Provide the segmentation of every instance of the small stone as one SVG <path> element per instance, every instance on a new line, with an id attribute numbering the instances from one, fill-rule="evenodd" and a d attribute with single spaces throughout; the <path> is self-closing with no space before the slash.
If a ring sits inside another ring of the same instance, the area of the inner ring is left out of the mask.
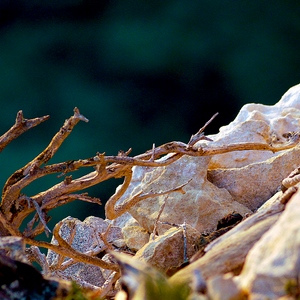
<path id="1" fill-rule="evenodd" d="M 300 257 L 299 253 L 300 245 L 300 192 L 298 191 L 291 199 L 287 205 L 285 210 L 277 221 L 268 232 L 264 234 L 261 238 L 248 253 L 243 270 L 239 277 L 240 286 L 251 295 L 251 299 L 255 300 L 268 298 L 269 299 L 277 299 L 286 295 L 288 285 L 293 282 L 297 282 L 299 291 L 298 275 L 300 272 Z"/>
<path id="2" fill-rule="evenodd" d="M 184 242 L 183 229 L 181 228 L 172 227 L 162 235 L 157 237 L 155 240 L 151 241 L 138 251 L 135 256 L 142 261 L 148 263 L 159 270 L 166 273 L 169 270 L 175 269 L 181 266 L 184 262 Z M 194 246 L 199 241 L 200 233 L 189 225 L 186 226 L 187 248 L 187 259 L 191 258 L 193 254 L 195 254 L 196 250 Z"/>
<path id="3" fill-rule="evenodd" d="M 128 248 L 135 252 L 137 251 L 149 242 L 149 234 L 143 227 L 139 226 L 127 226 L 121 229 L 125 240 L 125 242 Z"/>
<path id="4" fill-rule="evenodd" d="M 105 233 L 110 223 L 102 219 L 92 216 L 85 219 L 83 222 L 76 218 L 68 217 L 62 220 L 62 225 L 60 229 L 60 234 L 63 239 L 69 242 L 73 249 L 82 253 L 91 255 L 95 255 L 106 250 L 107 248 L 100 235 Z M 74 262 L 63 268 L 59 264 L 68 264 L 71 260 L 66 256 L 63 261 L 59 262 L 60 256 L 53 251 L 49 249 L 47 256 L 48 263 L 53 271 L 50 275 L 64 279 L 67 279 L 75 281 L 80 285 L 84 287 L 94 286 L 99 288 L 104 283 L 106 279 L 103 275 L 103 270 L 99 267 L 83 263 Z M 124 239 L 120 228 L 115 226 L 111 226 L 106 237 L 108 242 L 111 243 L 116 240 L 120 240 Z M 56 240 L 53 236 L 51 243 L 57 244 Z M 112 271 L 109 271 L 104 274 L 107 278 Z M 57 273 L 56 265 L 59 271 Z M 72 240 L 69 239 L 73 236 Z"/>

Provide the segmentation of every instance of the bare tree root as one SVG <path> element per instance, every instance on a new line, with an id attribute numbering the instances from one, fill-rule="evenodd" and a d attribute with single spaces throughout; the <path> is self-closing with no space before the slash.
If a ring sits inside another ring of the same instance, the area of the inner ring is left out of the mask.
<path id="1" fill-rule="evenodd" d="M 106 262 L 98 257 L 78 252 L 71 247 L 72 241 L 66 241 L 60 236 L 59 231 L 62 224 L 60 221 L 53 229 L 53 235 L 56 239 L 58 244 L 54 244 L 34 239 L 44 231 L 47 235 L 51 232 L 47 225 L 49 219 L 47 213 L 53 209 L 77 199 L 84 201 L 101 204 L 100 200 L 89 196 L 85 193 L 77 192 L 112 178 L 124 178 L 123 184 L 107 202 L 105 208 L 106 218 L 114 219 L 122 215 L 137 203 L 147 198 L 162 195 L 167 195 L 174 192 L 184 193 L 184 186 L 188 183 L 162 191 L 145 193 L 142 191 L 120 205 L 116 203 L 127 189 L 132 179 L 132 168 L 136 166 L 161 167 L 173 163 L 184 155 L 193 156 L 210 156 L 234 151 L 255 150 L 260 150 L 276 152 L 292 148 L 299 143 L 299 134 L 289 142 L 279 147 L 275 147 L 267 143 L 237 143 L 228 145 L 214 146 L 201 144 L 197 147 L 197 142 L 201 140 L 211 140 L 204 136 L 204 130 L 217 114 L 212 117 L 190 140 L 187 144 L 180 142 L 170 142 L 157 147 L 153 145 L 152 149 L 142 154 L 133 157 L 129 157 L 131 149 L 126 152 L 121 151 L 115 156 L 107 156 L 103 153 L 97 153 L 94 157 L 52 164 L 45 164 L 51 159 L 79 121 L 89 122 L 75 107 L 74 115 L 67 119 L 59 131 L 53 138 L 44 151 L 8 178 L 3 189 L 0 210 L 0 236 L 19 236 L 24 238 L 25 243 L 35 246 L 50 249 L 59 254 L 61 263 L 64 257 L 68 257 L 76 261 L 92 264 L 102 268 L 112 270 L 118 273 L 119 269 L 116 264 Z M 49 116 L 28 120 L 23 118 L 21 110 L 17 115 L 16 122 L 10 130 L 0 137 L 0 151 L 14 139 L 29 129 L 48 119 Z M 32 196 L 23 195 L 22 190 L 34 181 L 50 174 L 57 174 L 65 177 L 61 182 L 44 191 Z M 85 167 L 95 167 L 94 171 L 75 179 L 66 174 Z M 35 211 L 34 215 L 25 228 L 21 233 L 20 228 L 26 218 Z M 285 182 L 286 188 L 298 181 L 298 175 L 289 179 Z M 35 250 L 32 255 L 36 255 L 40 262 L 44 261 L 43 257 Z"/>

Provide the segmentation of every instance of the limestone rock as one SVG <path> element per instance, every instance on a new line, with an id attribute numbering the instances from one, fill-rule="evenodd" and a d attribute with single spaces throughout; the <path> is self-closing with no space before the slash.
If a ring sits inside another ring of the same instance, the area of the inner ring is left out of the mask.
<path id="1" fill-rule="evenodd" d="M 272 197 L 281 185 L 282 180 L 289 175 L 291 171 L 295 169 L 300 163 L 300 146 L 293 147 L 295 148 L 284 151 L 277 155 L 264 161 L 257 162 L 240 168 L 218 169 L 208 170 L 208 177 L 212 183 L 220 188 L 224 188 L 230 193 L 234 200 L 244 205 L 251 210 L 255 210 L 267 200 Z"/>
<path id="2" fill-rule="evenodd" d="M 207 180 L 207 168 L 210 158 L 208 157 L 191 157 L 183 156 L 182 158 L 168 166 L 156 168 L 144 167 L 134 167 L 132 180 L 128 189 L 118 202 L 120 203 L 138 194 L 142 189 L 143 193 L 151 192 L 159 192 L 175 188 L 183 184 L 188 183 L 184 188 L 186 194 L 176 193 L 171 193 L 167 196 L 162 196 L 146 199 L 137 204 L 130 209 L 130 214 L 137 220 L 139 224 L 149 232 L 153 231 L 154 224 L 157 218 L 161 206 L 166 201 L 165 207 L 160 217 L 159 221 L 180 224 L 186 222 L 200 232 L 215 230 L 218 221 L 226 215 L 235 211 L 243 215 L 251 212 L 248 208 L 233 200 L 230 194 L 224 189 L 220 189 Z M 168 229 L 168 226 L 159 226 L 157 231 L 161 234 Z"/>
<path id="3" fill-rule="evenodd" d="M 129 248 L 133 251 L 136 252 L 146 244 L 148 243 L 150 235 L 149 234 L 145 229 L 140 226 L 127 226 L 121 229 L 127 246 Z"/>
<path id="4" fill-rule="evenodd" d="M 178 272 L 170 278 L 171 284 L 185 282 L 191 283 L 193 280 L 193 274 L 195 270 L 199 269 L 201 272 L 204 279 L 206 280 L 211 277 L 219 275 L 223 275 L 229 272 L 239 274 L 244 264 L 247 255 L 249 251 L 253 246 L 262 236 L 266 232 L 276 223 L 283 209 L 283 205 L 279 201 L 280 192 L 278 195 L 274 196 L 275 200 L 270 198 L 272 205 L 266 205 L 266 208 L 245 219 L 235 227 L 206 246 L 205 251 L 205 255 Z"/>
<path id="5" fill-rule="evenodd" d="M 156 239 L 148 243 L 136 253 L 135 257 L 144 262 L 148 263 L 159 270 L 165 272 L 171 269 L 175 269 L 184 263 L 184 243 L 183 228 L 172 227 L 162 235 L 157 237 Z M 200 233 L 190 226 L 186 224 L 187 259 L 189 258 L 196 252 L 195 247 L 200 237 Z"/>
<path id="6" fill-rule="evenodd" d="M 92 254 L 94 255 L 105 250 L 106 246 L 99 236 L 99 233 L 105 233 L 110 223 L 100 218 L 94 217 L 88 217 L 82 222 L 76 218 L 68 217 L 62 220 L 63 223 L 60 229 L 60 234 L 62 238 L 69 242 L 74 249 L 85 254 Z M 72 280 L 83 286 L 101 286 L 109 275 L 106 271 L 105 277 L 101 268 L 89 264 L 72 262 L 69 258 L 65 258 L 60 262 L 61 256 L 50 250 L 49 249 L 47 256 L 48 263 L 52 270 L 51 276 Z M 108 233 L 107 238 L 108 242 L 123 240 L 123 236 L 120 228 L 115 226 L 111 226 Z M 57 244 L 56 240 L 53 236 L 51 243 Z M 62 270 L 61 265 L 67 265 Z M 71 236 L 75 233 L 74 237 L 71 241 Z M 56 272 L 56 265 L 60 271 Z M 113 271 L 107 271 L 110 273 Z"/>
<path id="7" fill-rule="evenodd" d="M 233 122 L 226 126 L 221 127 L 218 134 L 207 136 L 214 141 L 214 145 L 222 145 L 239 142 L 250 142 L 272 143 L 274 144 L 287 142 L 283 135 L 288 132 L 298 132 L 300 123 L 300 85 L 296 85 L 288 90 L 282 97 L 279 102 L 272 106 L 257 104 L 248 104 L 244 105 Z M 264 161 L 279 154 L 268 151 L 238 151 L 240 152 L 229 153 L 213 156 L 209 165 L 209 169 L 224 168 L 239 168 L 255 162 Z M 200 141 L 195 145 L 200 145 L 204 141 Z"/>
<path id="8" fill-rule="evenodd" d="M 294 283 L 294 287 L 299 289 L 300 258 L 300 192 L 298 191 L 291 199 L 276 224 L 256 243 L 247 256 L 245 265 L 239 278 L 240 286 L 250 294 L 249 299 L 253 300 L 264 299 L 276 299 L 287 295 L 288 287 Z"/>

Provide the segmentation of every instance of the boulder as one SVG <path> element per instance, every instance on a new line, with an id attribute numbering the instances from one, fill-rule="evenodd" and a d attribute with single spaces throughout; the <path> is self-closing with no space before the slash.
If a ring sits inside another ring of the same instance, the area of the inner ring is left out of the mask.
<path id="1" fill-rule="evenodd" d="M 221 127 L 218 134 L 207 136 L 214 141 L 214 145 L 219 146 L 239 142 L 250 142 L 270 143 L 274 145 L 285 143 L 286 139 L 285 134 L 289 132 L 297 132 L 299 129 L 300 107 L 300 85 L 296 85 L 288 90 L 282 97 L 279 102 L 272 106 L 267 105 L 250 103 L 243 106 L 234 121 L 226 126 Z M 243 167 L 255 162 L 261 162 L 278 155 L 269 151 L 239 151 L 213 156 L 209 165 L 209 169 L 226 168 L 238 168 Z M 200 141 L 196 146 L 206 142 Z"/>
<path id="2" fill-rule="evenodd" d="M 162 235 L 153 240 L 148 243 L 136 253 L 135 257 L 142 261 L 150 264 L 150 265 L 163 272 L 166 273 L 171 270 L 179 268 L 186 261 L 184 260 L 190 258 L 194 255 L 196 251 L 195 246 L 198 242 L 200 237 L 200 233 L 192 227 L 188 225 L 186 225 L 185 233 L 182 231 L 185 230 L 181 227 L 178 228 L 174 227 L 171 228 Z M 186 243 L 184 240 L 184 234 L 186 237 Z M 186 247 L 186 254 L 185 253 L 184 247 Z"/>
<path id="3" fill-rule="evenodd" d="M 134 167 L 132 180 L 126 192 L 119 200 L 118 204 L 128 201 L 140 192 L 160 192 L 172 189 L 186 183 L 184 195 L 177 193 L 171 193 L 167 196 L 161 196 L 145 199 L 135 205 L 128 211 L 147 232 L 152 232 L 160 207 L 166 202 L 164 210 L 160 217 L 160 221 L 178 224 L 185 222 L 201 232 L 209 232 L 215 230 L 218 221 L 228 214 L 235 212 L 239 213 L 243 216 L 254 211 L 267 200 L 276 193 L 280 186 L 281 181 L 300 163 L 300 146 L 292 149 L 278 152 L 252 150 L 246 151 L 236 151 L 223 154 L 203 157 L 194 157 L 184 156 L 170 165 L 162 167 Z M 259 104 L 248 104 L 243 107 L 233 122 L 221 128 L 218 134 L 207 136 L 214 141 L 202 140 L 196 143 L 194 147 L 222 147 L 234 143 L 252 142 L 271 144 L 275 147 L 285 145 L 298 134 L 290 133 L 299 129 L 300 105 L 300 84 L 289 90 L 276 105 L 270 106 Z M 159 235 L 167 230 L 167 226 L 158 226 Z"/>
<path id="4" fill-rule="evenodd" d="M 186 183 L 188 184 L 183 188 L 186 194 L 176 193 L 170 193 L 167 197 L 166 195 L 146 199 L 133 206 L 129 211 L 132 216 L 137 220 L 139 224 L 149 232 L 152 232 L 161 206 L 166 202 L 164 209 L 159 219 L 162 222 L 181 224 L 185 222 L 200 232 L 211 231 L 215 229 L 219 220 L 230 213 L 235 211 L 243 215 L 251 212 L 248 208 L 234 200 L 226 189 L 219 188 L 207 180 L 207 168 L 209 163 L 210 157 L 192 157 L 184 156 L 170 165 L 163 167 L 156 168 L 144 167 L 134 167 L 132 180 L 128 189 L 119 201 L 119 203 L 134 196 L 142 190 L 144 193 L 151 192 L 160 192 L 174 188 Z M 158 233 L 162 234 L 170 227 L 161 225 L 158 228 Z"/>
<path id="5" fill-rule="evenodd" d="M 238 278 L 240 286 L 244 290 L 250 295 L 249 299 L 254 300 L 267 298 L 272 300 L 285 296 L 289 293 L 292 293 L 292 289 L 299 294 L 300 290 L 299 273 L 300 275 L 300 217 L 300 192 L 298 191 L 291 199 L 288 203 L 285 210 L 277 221 L 262 237 L 252 248 L 248 253 L 243 270 Z"/>
<path id="6" fill-rule="evenodd" d="M 99 234 L 104 234 L 108 228 L 107 241 L 119 243 L 124 239 L 120 228 L 112 225 L 108 230 L 109 223 L 103 219 L 91 216 L 85 219 L 83 222 L 78 219 L 70 217 L 63 219 L 59 234 L 64 240 L 68 241 L 72 248 L 82 253 L 93 255 L 95 255 L 108 249 Z M 108 270 L 104 273 L 100 267 L 74 261 L 71 258 L 63 257 L 49 249 L 47 256 L 47 261 L 50 267 L 51 273 L 46 275 L 75 281 L 80 285 L 84 287 L 97 287 L 102 286 L 107 278 L 113 271 Z M 56 240 L 53 236 L 51 243 L 57 244 Z"/>

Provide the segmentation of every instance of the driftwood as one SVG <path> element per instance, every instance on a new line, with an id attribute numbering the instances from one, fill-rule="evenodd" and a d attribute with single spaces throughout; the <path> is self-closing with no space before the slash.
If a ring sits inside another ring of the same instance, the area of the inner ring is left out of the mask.
<path id="1" fill-rule="evenodd" d="M 169 165 L 184 155 L 193 156 L 208 156 L 235 151 L 252 150 L 266 150 L 274 152 L 285 150 L 293 147 L 298 143 L 299 135 L 295 135 L 289 142 L 276 147 L 268 143 L 237 143 L 215 147 L 208 144 L 199 144 L 200 139 L 210 141 L 204 134 L 204 130 L 214 118 L 216 114 L 192 137 L 188 143 L 178 142 L 170 142 L 157 147 L 153 145 L 152 149 L 142 154 L 133 157 L 129 156 L 131 149 L 125 152 L 121 150 L 116 156 L 108 156 L 103 153 L 97 153 L 94 157 L 52 164 L 47 164 L 79 121 L 89 122 L 75 107 L 74 115 L 67 119 L 63 125 L 45 149 L 37 157 L 15 172 L 8 178 L 3 189 L 0 208 L 0 237 L 10 236 L 21 237 L 27 245 L 50 249 L 63 256 L 72 258 L 77 261 L 95 265 L 119 273 L 119 266 L 115 263 L 108 263 L 95 256 L 84 254 L 74 250 L 59 234 L 60 222 L 53 228 L 53 234 L 58 242 L 58 246 L 35 238 L 44 232 L 48 235 L 52 232 L 48 227 L 48 211 L 77 199 L 93 203 L 102 204 L 99 199 L 78 192 L 112 178 L 124 178 L 124 183 L 108 201 L 105 206 L 105 214 L 108 219 L 114 219 L 126 212 L 135 204 L 147 198 L 174 192 L 184 193 L 184 185 L 157 193 L 139 193 L 131 199 L 127 199 L 122 205 L 115 205 L 130 184 L 133 166 L 140 166 L 157 167 Z M 0 137 L 0 152 L 13 140 L 29 129 L 47 120 L 50 116 L 26 120 L 21 110 L 17 115 L 15 125 Z M 48 189 L 37 194 L 29 196 L 22 194 L 23 189 L 39 178 L 55 173 L 64 177 L 61 182 Z M 267 219 L 254 224 L 257 228 L 256 234 L 253 239 L 257 238 L 258 232 L 262 232 L 268 228 L 276 217 L 275 212 Z M 92 165 L 96 170 L 81 177 L 74 179 L 66 174 Z M 33 248 L 33 257 L 46 268 L 41 255 L 37 248 Z M 211 249 L 202 259 L 208 260 L 209 255 L 214 258 L 218 250 Z M 24 220 L 35 211 L 32 219 L 25 224 Z M 249 228 L 247 238 L 255 233 Z M 20 229 L 22 225 L 26 225 L 25 230 Z M 250 222 L 250 218 L 244 222 Z M 229 243 L 226 247 L 230 247 Z"/>

